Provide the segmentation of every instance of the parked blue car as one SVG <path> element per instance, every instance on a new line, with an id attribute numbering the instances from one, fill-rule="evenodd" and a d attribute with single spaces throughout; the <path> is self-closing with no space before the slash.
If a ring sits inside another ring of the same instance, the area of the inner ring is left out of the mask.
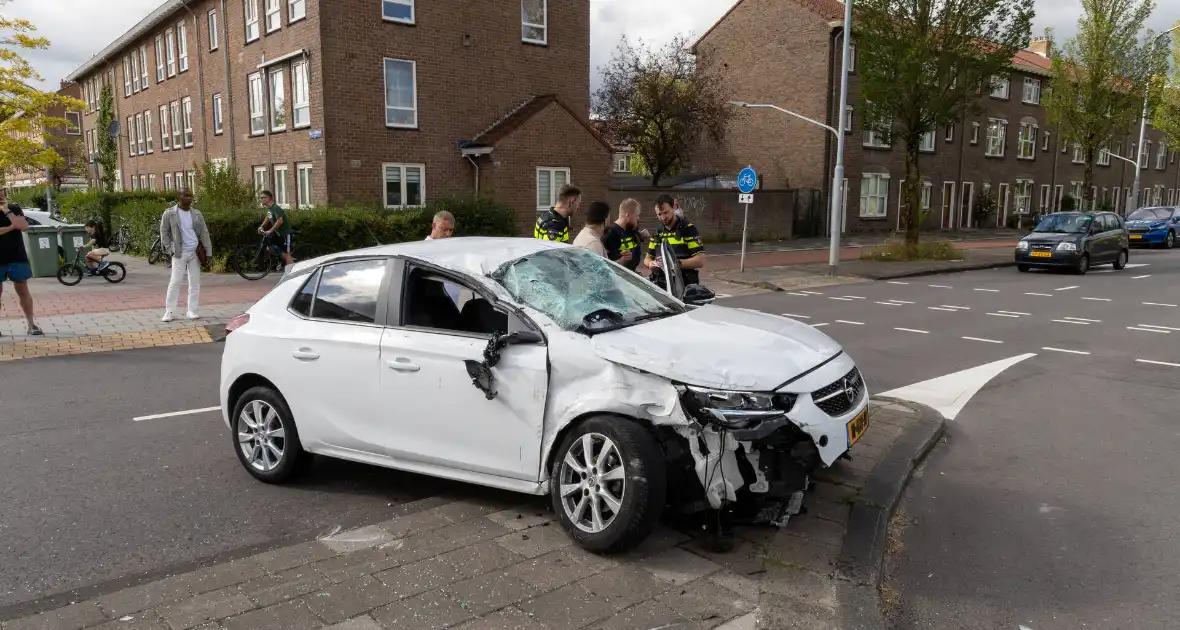
<path id="1" fill-rule="evenodd" d="M 1138 209 L 1126 217 L 1126 225 L 1129 231 L 1130 245 L 1135 246 L 1162 246 L 1169 249 L 1175 247 L 1177 238 L 1180 233 L 1180 206 L 1166 206 L 1162 207 L 1150 207 Z"/>

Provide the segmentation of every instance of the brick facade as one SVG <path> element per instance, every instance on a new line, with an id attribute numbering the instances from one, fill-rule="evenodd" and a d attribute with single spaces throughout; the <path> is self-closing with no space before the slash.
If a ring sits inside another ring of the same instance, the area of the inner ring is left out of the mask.
<path id="1" fill-rule="evenodd" d="M 611 165 L 609 149 L 585 126 L 589 105 L 589 0 L 547 4 L 543 31 L 534 29 L 526 42 L 517 2 L 471 3 L 460 0 L 320 0 L 170 0 L 71 76 L 86 92 L 109 80 L 115 88 L 116 117 L 124 128 L 119 141 L 119 167 L 124 187 L 139 187 L 141 174 L 149 187 L 164 188 L 164 173 L 188 172 L 207 160 L 232 162 L 246 178 L 285 194 L 288 206 L 356 203 L 370 205 L 433 199 L 475 191 L 474 160 L 495 171 L 480 190 L 516 207 L 523 227 L 536 210 L 538 166 L 567 168 L 588 194 L 605 194 Z M 543 113 L 483 158 L 464 156 L 463 148 L 519 106 L 544 95 L 559 99 L 564 106 Z M 159 109 L 176 101 L 182 115 L 185 99 L 191 104 L 192 142 L 163 151 Z M 411 107 L 394 113 L 405 118 L 387 125 L 386 59 L 412 76 Z M 157 82 L 155 37 L 160 36 L 166 63 L 168 32 L 175 38 L 184 22 L 190 66 Z M 148 85 L 132 83 L 131 96 L 125 96 L 123 59 L 146 45 Z M 130 115 L 133 129 L 146 112 L 151 112 L 152 151 L 132 149 L 126 127 Z M 251 124 L 252 81 L 261 81 L 263 125 Z M 84 119 L 88 135 L 96 134 L 97 96 Z M 306 75 L 306 108 L 296 111 L 295 89 Z M 281 117 L 272 105 L 271 85 L 282 85 Z M 217 48 L 211 51 L 209 12 L 216 12 Z M 214 98 L 221 103 L 222 130 L 214 129 Z M 251 5 L 257 8 L 257 27 L 247 25 Z M 267 11 L 273 5 L 279 10 L 276 20 Z"/>
<path id="2" fill-rule="evenodd" d="M 1006 99 L 985 95 L 981 100 L 983 113 L 935 133 L 932 151 L 922 151 L 919 162 L 922 179 L 930 184 L 930 210 L 926 227 L 986 227 L 1000 225 L 1018 213 L 1017 190 L 1032 187 L 1025 210 L 1034 213 L 1059 209 L 1058 195 L 1068 195 L 1074 182 L 1083 182 L 1084 165 L 1073 161 L 1072 147 L 1065 146 L 1048 126 L 1046 113 L 1040 102 L 1024 102 L 1025 78 L 1036 83 L 1042 93 L 1049 83 L 1048 41 L 1035 41 L 1013 59 Z M 839 99 L 842 6 L 833 0 L 741 0 L 695 45 L 698 55 L 711 55 L 728 74 L 726 83 L 733 86 L 731 98 L 752 103 L 770 103 L 835 126 Z M 724 144 L 730 158 L 716 170 L 734 173 L 748 163 L 759 169 L 766 185 L 814 186 L 828 193 L 835 162 L 835 141 L 831 133 L 772 110 L 744 110 L 732 121 Z M 897 229 L 904 161 L 900 141 L 887 148 L 868 146 L 856 105 L 859 85 L 854 56 L 849 79 L 849 102 L 854 109 L 845 147 L 846 196 L 845 203 L 845 231 L 889 231 Z M 1146 136 L 1151 150 L 1146 168 L 1141 169 L 1142 205 L 1180 203 L 1180 164 L 1175 150 L 1166 152 L 1162 169 L 1157 167 L 1158 150 L 1165 138 L 1149 126 Z M 1094 165 L 1096 198 L 1123 212 L 1134 177 L 1134 165 L 1112 157 L 1107 164 Z M 986 188 L 997 201 L 997 212 L 979 223 L 971 210 Z M 1003 154 L 988 155 L 988 130 L 991 120 L 1002 121 Z M 1036 128 L 1032 154 L 1018 158 L 1022 123 Z M 1115 142 L 1115 150 L 1127 158 L 1138 139 L 1138 128 Z M 867 209 L 874 208 L 873 193 L 884 193 L 884 217 L 861 211 L 862 195 Z"/>

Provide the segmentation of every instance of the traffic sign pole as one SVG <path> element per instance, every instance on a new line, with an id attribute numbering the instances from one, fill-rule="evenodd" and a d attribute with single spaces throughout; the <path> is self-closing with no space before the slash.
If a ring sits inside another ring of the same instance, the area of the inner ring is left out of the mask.
<path id="1" fill-rule="evenodd" d="M 748 166 L 738 173 L 739 200 L 744 206 L 743 226 L 741 246 L 740 268 L 740 272 L 744 272 L 748 237 L 748 223 L 749 205 L 752 201 L 753 197 L 753 192 L 757 185 L 757 175 L 755 171 L 752 167 Z"/>

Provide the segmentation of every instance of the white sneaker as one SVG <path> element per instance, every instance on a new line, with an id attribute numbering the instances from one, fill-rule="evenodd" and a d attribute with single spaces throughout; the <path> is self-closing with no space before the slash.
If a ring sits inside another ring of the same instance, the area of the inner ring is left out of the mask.
<path id="1" fill-rule="evenodd" d="M 194 312 L 190 311 L 186 313 L 186 318 L 190 320 L 195 320 L 200 319 L 200 315 Z"/>
<path id="2" fill-rule="evenodd" d="M 174 315 L 170 312 L 166 312 L 163 316 L 161 320 L 161 321 L 166 323 L 174 321 Z"/>

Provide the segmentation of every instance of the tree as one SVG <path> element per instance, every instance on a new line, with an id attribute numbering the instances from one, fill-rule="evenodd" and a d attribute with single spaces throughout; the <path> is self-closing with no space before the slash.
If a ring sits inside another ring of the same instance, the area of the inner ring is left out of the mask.
<path id="1" fill-rule="evenodd" d="M 61 159 L 49 167 L 49 183 L 55 190 L 59 189 L 67 178 L 74 177 L 85 177 L 86 171 L 86 153 L 82 140 L 67 136 L 63 139 L 54 142 L 54 149 Z"/>
<path id="2" fill-rule="evenodd" d="M 1180 38 L 1173 35 L 1171 50 L 1172 60 L 1172 74 L 1164 81 L 1153 121 L 1156 128 L 1162 131 L 1167 137 L 1169 146 L 1180 149 Z M 1180 26 L 1179 21 L 1176 26 Z"/>
<path id="3" fill-rule="evenodd" d="M 115 174 L 118 158 L 116 139 L 108 134 L 108 130 L 114 120 L 113 89 L 108 83 L 102 87 L 100 94 L 100 104 L 97 129 L 98 141 L 98 153 L 97 160 L 101 170 L 101 187 L 104 192 L 114 192 Z"/>
<path id="4" fill-rule="evenodd" d="M 21 54 L 28 51 L 48 49 L 48 39 L 34 35 L 36 28 L 26 20 L 6 18 L 0 14 L 0 169 L 34 170 L 58 165 L 62 160 L 58 153 L 41 138 L 46 129 L 67 127 L 70 123 L 62 117 L 49 115 L 50 110 L 61 109 L 81 110 L 84 106 L 81 101 L 52 92 L 42 91 L 29 86 L 44 80 Z M 10 0 L 0 0 L 1 7 Z"/>
<path id="5" fill-rule="evenodd" d="M 918 158 L 922 138 L 980 111 L 979 94 L 993 91 L 993 77 L 1008 74 L 1014 56 L 1030 38 L 1033 0 L 857 0 L 853 24 L 858 54 L 859 104 L 866 130 L 882 134 L 886 143 L 902 140 L 905 154 L 904 202 L 901 210 L 907 243 L 918 243 L 921 220 L 921 182 Z"/>
<path id="6" fill-rule="evenodd" d="M 733 113 L 724 94 L 719 74 L 715 73 L 707 56 L 692 57 L 686 37 L 678 36 L 661 49 L 653 50 L 641 42 L 634 47 L 624 38 L 610 61 L 602 70 L 602 84 L 594 95 L 593 109 L 605 122 L 611 136 L 628 146 L 641 163 L 633 169 L 650 176 L 653 186 L 658 186 L 661 178 L 687 167 L 693 149 L 704 133 L 719 141 L 723 136 L 726 124 Z"/>
<path id="7" fill-rule="evenodd" d="M 1163 50 L 1150 32 L 1141 40 L 1140 34 L 1153 9 L 1152 0 L 1082 0 L 1083 13 L 1078 22 L 1078 33 L 1057 52 L 1051 54 L 1054 82 L 1043 99 L 1050 125 L 1057 129 L 1060 138 L 1079 147 L 1085 163 L 1083 190 L 1084 209 L 1093 206 L 1093 169 L 1096 157 L 1117 136 L 1137 130 L 1149 84 L 1153 78 L 1166 72 Z M 1158 98 L 1159 90 L 1151 92 Z"/>

